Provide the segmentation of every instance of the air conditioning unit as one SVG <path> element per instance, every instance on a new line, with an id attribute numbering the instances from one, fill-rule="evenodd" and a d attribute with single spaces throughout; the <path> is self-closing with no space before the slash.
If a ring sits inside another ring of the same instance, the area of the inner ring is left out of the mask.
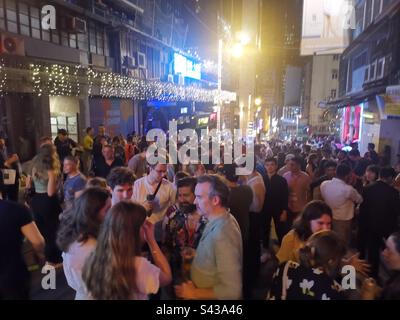
<path id="1" fill-rule="evenodd" d="M 94 66 L 103 67 L 103 69 L 106 65 L 105 60 L 105 56 L 95 54 L 91 53 L 90 56 L 90 64 Z"/>
<path id="2" fill-rule="evenodd" d="M 86 33 L 87 29 L 86 25 L 86 21 L 77 17 L 69 17 L 67 20 L 67 27 L 69 31 L 73 31 L 77 33 Z"/>
<path id="3" fill-rule="evenodd" d="M 168 74 L 168 82 L 173 83 L 174 81 L 174 76 L 172 74 Z"/>
<path id="4" fill-rule="evenodd" d="M 6 34 L 1 34 L 0 51 L 0 53 L 2 53 L 14 55 L 25 56 L 25 52 L 24 39 L 13 36 L 10 36 Z"/>
<path id="5" fill-rule="evenodd" d="M 144 68 L 145 70 L 146 66 L 146 55 L 143 53 L 139 52 L 138 55 L 138 60 L 137 64 L 139 68 Z"/>

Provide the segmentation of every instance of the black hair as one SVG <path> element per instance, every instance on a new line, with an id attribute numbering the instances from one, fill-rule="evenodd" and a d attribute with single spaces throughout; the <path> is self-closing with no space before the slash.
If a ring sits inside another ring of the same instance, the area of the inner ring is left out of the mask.
<path id="1" fill-rule="evenodd" d="M 324 165 L 324 169 L 330 168 L 332 167 L 337 168 L 337 163 L 335 161 L 329 160 L 325 162 Z"/>
<path id="2" fill-rule="evenodd" d="M 373 143 L 368 143 L 368 148 L 369 148 L 373 150 L 375 149 L 375 144 Z"/>
<path id="3" fill-rule="evenodd" d="M 379 177 L 384 179 L 391 178 L 395 178 L 396 176 L 396 170 L 391 167 L 385 167 L 381 169 L 379 173 Z"/>
<path id="4" fill-rule="evenodd" d="M 149 145 L 147 141 L 143 140 L 141 140 L 138 145 L 138 147 L 140 151 L 141 152 L 142 152 L 146 151 Z"/>
<path id="5" fill-rule="evenodd" d="M 299 217 L 294 224 L 294 229 L 298 236 L 302 241 L 306 241 L 312 234 L 310 222 L 320 218 L 324 215 L 329 215 L 332 219 L 332 211 L 330 207 L 324 202 L 319 200 L 315 200 L 308 203 Z"/>
<path id="6" fill-rule="evenodd" d="M 360 156 L 360 151 L 357 149 L 353 149 L 349 152 L 349 156 L 353 156 L 357 157 Z"/>
<path id="7" fill-rule="evenodd" d="M 66 130 L 67 129 L 58 129 L 58 132 L 57 133 L 65 136 L 66 135 L 68 134 Z"/>
<path id="8" fill-rule="evenodd" d="M 191 176 L 187 173 L 183 171 L 178 171 L 175 175 L 174 177 L 176 182 L 184 178 L 189 177 Z"/>
<path id="9" fill-rule="evenodd" d="M 234 162 L 233 164 L 226 164 L 219 168 L 218 169 L 218 173 L 222 174 L 228 181 L 233 182 L 237 182 L 239 178 L 240 177 L 236 174 L 236 170 L 237 166 Z"/>
<path id="10" fill-rule="evenodd" d="M 265 162 L 265 163 L 270 162 L 274 162 L 276 166 L 277 164 L 278 166 L 278 162 L 276 158 L 274 157 L 270 157 L 266 159 Z"/>
<path id="11" fill-rule="evenodd" d="M 124 167 L 115 167 L 117 168 L 113 168 L 107 177 L 107 184 L 111 187 L 112 191 L 118 185 L 123 185 L 128 184 L 133 185 L 136 179 L 135 175 L 134 175 L 133 171 L 128 168 Z"/>
<path id="12" fill-rule="evenodd" d="M 366 172 L 367 171 L 373 172 L 376 176 L 377 178 L 379 175 L 380 170 L 379 166 L 375 165 L 370 165 L 366 168 Z"/>
<path id="13" fill-rule="evenodd" d="M 75 241 L 82 242 L 86 241 L 90 237 L 97 238 L 100 229 L 101 221 L 99 218 L 99 211 L 105 206 L 110 194 L 104 189 L 96 187 L 87 189 L 76 199 L 75 199 L 73 207 L 63 214 L 65 217 L 61 220 L 60 227 L 57 234 L 57 245 L 62 251 L 67 252 L 71 244 Z"/>
<path id="14" fill-rule="evenodd" d="M 197 182 L 197 179 L 193 177 L 185 177 L 180 179 L 176 181 L 177 187 L 177 189 L 184 187 L 190 187 L 192 192 L 194 193 Z"/>
<path id="15" fill-rule="evenodd" d="M 352 171 L 350 167 L 344 164 L 341 164 L 337 167 L 336 172 L 336 176 L 341 179 L 342 179 L 349 175 Z"/>

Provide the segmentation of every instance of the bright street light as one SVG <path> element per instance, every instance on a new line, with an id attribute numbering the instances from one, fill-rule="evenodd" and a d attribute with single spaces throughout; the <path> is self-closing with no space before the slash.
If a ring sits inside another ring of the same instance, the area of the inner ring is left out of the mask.
<path id="1" fill-rule="evenodd" d="M 232 55 L 236 58 L 238 58 L 242 56 L 243 52 L 243 46 L 239 43 L 238 43 L 234 45 L 232 49 Z"/>
<path id="2" fill-rule="evenodd" d="M 237 34 L 237 38 L 240 42 L 242 45 L 246 45 L 250 43 L 250 37 L 246 32 L 242 31 Z"/>
<path id="3" fill-rule="evenodd" d="M 256 98 L 255 100 L 255 104 L 256 106 L 260 106 L 262 102 L 261 98 Z"/>

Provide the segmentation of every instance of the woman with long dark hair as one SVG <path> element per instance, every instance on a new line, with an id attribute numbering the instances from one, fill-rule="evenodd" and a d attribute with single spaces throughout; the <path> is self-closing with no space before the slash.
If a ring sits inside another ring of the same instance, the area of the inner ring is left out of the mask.
<path id="1" fill-rule="evenodd" d="M 316 200 L 318 201 L 313 201 L 307 204 L 302 213 L 295 222 L 291 231 L 283 238 L 281 247 L 277 254 L 278 260 L 282 263 L 289 260 L 298 261 L 298 250 L 304 246 L 307 240 L 312 234 L 322 230 L 331 230 L 332 216 L 332 212 L 329 206 L 322 201 Z"/>
<path id="2" fill-rule="evenodd" d="M 35 194 L 32 199 L 31 206 L 34 216 L 37 225 L 46 242 L 45 255 L 47 263 L 56 266 L 62 261 L 60 251 L 56 245 L 56 235 L 59 223 L 59 216 L 62 211 L 57 194 L 57 190 L 60 185 L 61 177 L 60 162 L 54 145 L 46 144 L 40 147 L 38 155 L 33 160 L 31 176 L 28 180 L 27 187 L 30 188 L 31 184 L 34 183 Z"/>
<path id="3" fill-rule="evenodd" d="M 106 217 L 99 234 L 96 248 L 85 264 L 83 272 L 83 277 L 88 293 L 87 298 L 103 300 L 144 300 L 148 298 L 148 294 L 153 294 L 157 292 L 160 286 L 164 286 L 170 283 L 172 278 L 170 267 L 166 258 L 160 249 L 154 237 L 154 225 L 146 220 L 146 211 L 141 205 L 131 202 L 123 201 L 114 205 Z M 155 264 L 153 264 L 141 256 L 141 248 L 146 240 Z"/>
<path id="4" fill-rule="evenodd" d="M 58 233 L 57 243 L 62 252 L 64 272 L 69 286 L 76 291 L 76 300 L 86 297 L 86 292 L 84 284 L 82 280 L 82 270 L 87 258 L 94 250 L 96 246 L 98 234 L 102 223 L 107 212 L 111 206 L 111 198 L 110 193 L 103 189 L 98 187 L 93 187 L 83 191 L 79 198 L 75 199 L 74 206 L 68 211 L 63 216 Z"/>
<path id="5" fill-rule="evenodd" d="M 332 216 L 332 212 L 329 206 L 325 202 L 316 200 L 308 203 L 299 217 L 295 222 L 292 230 L 283 238 L 281 247 L 276 255 L 280 263 L 282 263 L 290 260 L 297 262 L 299 261 L 299 250 L 304 247 L 308 239 L 314 234 L 321 231 L 331 231 Z M 343 259 L 342 263 L 354 266 L 357 271 L 365 275 L 370 271 L 370 266 L 363 260 L 359 259 L 359 254 L 357 253 L 347 259 Z"/>

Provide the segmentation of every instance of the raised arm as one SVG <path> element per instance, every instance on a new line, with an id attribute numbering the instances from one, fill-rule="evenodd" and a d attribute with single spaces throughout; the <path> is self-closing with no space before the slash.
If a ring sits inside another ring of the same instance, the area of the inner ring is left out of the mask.
<path id="1" fill-rule="evenodd" d="M 159 279 L 161 287 L 169 284 L 172 280 L 172 274 L 171 269 L 167 260 L 165 256 L 158 245 L 154 237 L 154 226 L 150 221 L 145 221 L 143 226 L 147 243 L 149 247 L 155 264 L 160 270 L 160 277 Z"/>

